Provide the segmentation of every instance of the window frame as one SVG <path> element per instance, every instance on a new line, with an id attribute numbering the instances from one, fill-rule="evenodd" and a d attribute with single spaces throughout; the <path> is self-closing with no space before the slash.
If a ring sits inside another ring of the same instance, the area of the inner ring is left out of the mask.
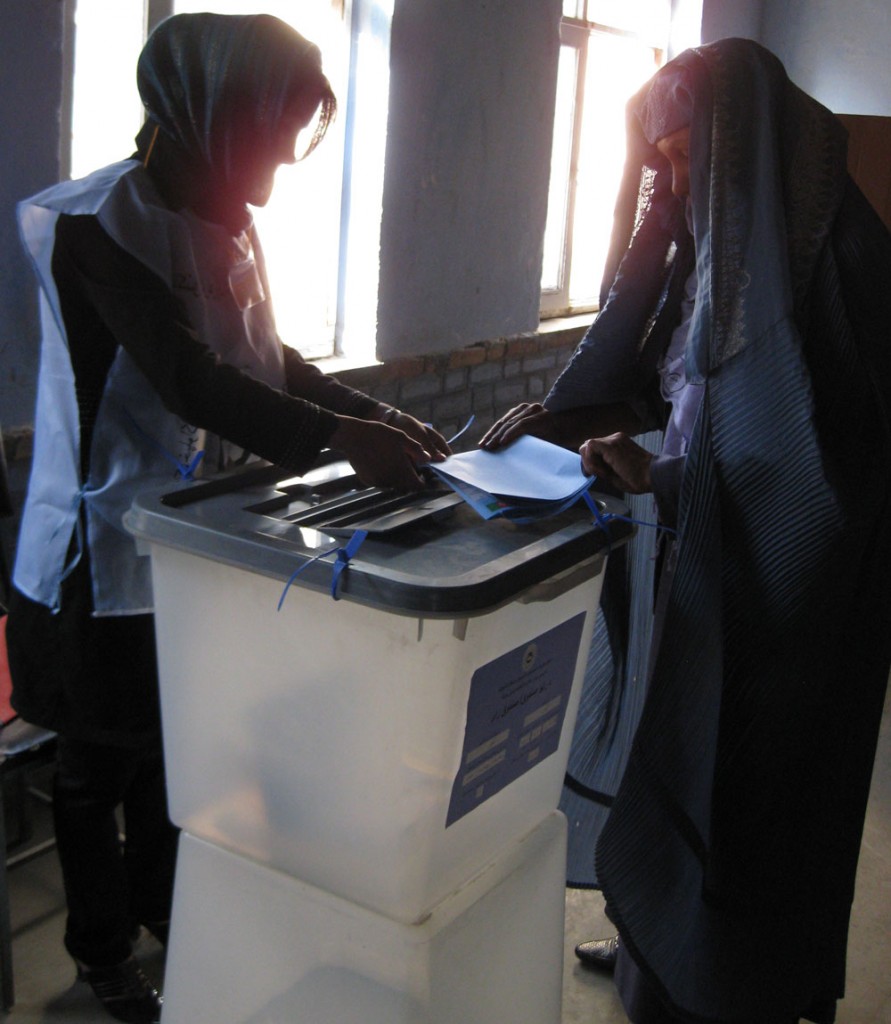
<path id="1" fill-rule="evenodd" d="M 563 219 L 557 226 L 561 236 L 555 285 L 543 287 L 541 291 L 540 313 L 542 320 L 597 312 L 600 303 L 596 298 L 589 302 L 572 302 L 570 288 L 575 237 L 574 225 L 586 97 L 585 88 L 590 39 L 596 34 L 609 34 L 640 41 L 643 46 L 653 51 L 655 68 L 661 67 L 666 60 L 667 46 L 655 46 L 641 33 L 571 16 L 565 15 L 561 18 L 560 33 L 560 50 L 571 49 L 575 51 L 575 77 L 569 147 L 568 176 L 563 189 Z M 547 230 L 554 230 L 550 210 Z M 615 196 L 604 197 L 604 202 L 612 202 Z M 583 14 L 588 4 L 583 3 Z"/>

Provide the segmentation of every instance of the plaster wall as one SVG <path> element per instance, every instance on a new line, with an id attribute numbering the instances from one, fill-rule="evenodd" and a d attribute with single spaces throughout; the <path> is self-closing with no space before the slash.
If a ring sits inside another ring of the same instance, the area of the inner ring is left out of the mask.
<path id="1" fill-rule="evenodd" d="M 891 45 L 891 8 L 886 0 L 764 0 L 763 40 L 784 62 L 790 76 L 800 87 L 837 113 L 891 116 L 891 62 L 887 59 Z"/>
<path id="2" fill-rule="evenodd" d="M 702 11 L 702 42 L 711 42 L 721 38 L 736 37 L 753 39 L 761 41 L 761 26 L 764 0 L 703 0 Z"/>
<path id="3" fill-rule="evenodd" d="M 535 329 L 538 323 L 543 229 L 545 224 L 561 7 L 560 0 L 460 0 L 398 0 L 394 12 L 391 41 L 391 87 L 382 217 L 378 347 L 380 357 L 446 350 L 471 342 Z"/>
<path id="4" fill-rule="evenodd" d="M 0 203 L 0 423 L 5 430 L 28 424 L 33 420 L 39 340 L 36 296 L 32 273 L 22 255 L 15 215 L 17 201 L 57 181 L 60 175 L 60 113 L 62 108 L 64 4 L 57 0 L 2 0 L 0 7 Z"/>
<path id="5" fill-rule="evenodd" d="M 702 36 L 705 42 L 732 35 L 758 39 L 782 60 L 791 79 L 804 90 L 835 112 L 866 115 L 891 115 L 891 64 L 887 57 L 891 43 L 891 23 L 888 0 L 703 0 Z"/>

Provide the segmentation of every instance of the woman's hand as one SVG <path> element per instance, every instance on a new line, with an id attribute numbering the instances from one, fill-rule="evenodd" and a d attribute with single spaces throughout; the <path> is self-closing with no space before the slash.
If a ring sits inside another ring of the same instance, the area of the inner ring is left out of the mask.
<path id="1" fill-rule="evenodd" d="M 365 486 L 394 488 L 403 491 L 421 490 L 426 484 L 417 470 L 432 461 L 441 461 L 441 456 L 434 454 L 403 431 L 382 423 L 339 415 L 337 428 L 329 440 L 329 445 L 344 454 Z"/>
<path id="2" fill-rule="evenodd" d="M 390 406 L 382 405 L 372 414 L 372 418 L 389 426 L 402 431 L 423 446 L 433 456 L 426 461 L 441 461 L 452 454 L 449 444 L 443 436 L 431 426 L 423 423 L 414 417 Z"/>
<path id="3" fill-rule="evenodd" d="M 623 433 L 615 433 L 605 437 L 588 439 L 580 448 L 583 470 L 588 475 L 597 475 L 625 493 L 638 494 L 651 492 L 650 463 L 654 456 Z"/>
<path id="4" fill-rule="evenodd" d="M 490 428 L 479 442 L 480 447 L 491 450 L 502 448 L 525 433 L 556 444 L 560 443 L 558 432 L 552 415 L 539 403 L 521 403 L 505 414 Z"/>

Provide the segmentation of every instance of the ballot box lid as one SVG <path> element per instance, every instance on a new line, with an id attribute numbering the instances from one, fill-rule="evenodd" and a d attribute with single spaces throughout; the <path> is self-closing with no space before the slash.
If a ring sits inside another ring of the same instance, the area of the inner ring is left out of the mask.
<path id="1" fill-rule="evenodd" d="M 599 523 L 584 502 L 556 515 L 520 522 L 497 518 L 485 520 L 444 484 L 434 483 L 421 494 L 407 496 L 361 486 L 346 462 L 333 461 L 298 477 L 264 463 L 210 480 L 140 493 L 125 517 L 125 526 L 141 542 L 177 549 L 302 587 L 332 591 L 339 599 L 352 600 L 397 613 L 436 616 L 470 616 L 484 613 L 560 576 L 578 580 L 598 574 L 610 549 L 625 542 L 635 529 L 626 520 L 628 508 L 615 498 L 592 491 L 599 512 L 610 521 Z M 333 588 L 334 566 L 358 529 L 367 534 Z"/>

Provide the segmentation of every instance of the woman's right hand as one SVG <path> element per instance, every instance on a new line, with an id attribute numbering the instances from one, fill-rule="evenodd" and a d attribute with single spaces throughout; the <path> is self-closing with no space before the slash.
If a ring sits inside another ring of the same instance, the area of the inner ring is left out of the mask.
<path id="1" fill-rule="evenodd" d="M 415 491 L 424 488 L 425 482 L 418 470 L 432 461 L 441 461 L 442 456 L 432 454 L 403 431 L 379 422 L 338 415 L 338 425 L 328 442 L 331 447 L 343 453 L 364 485 L 371 487 L 388 487 L 403 491 Z"/>
<path id="2" fill-rule="evenodd" d="M 504 415 L 488 430 L 479 443 L 483 449 L 496 450 L 505 446 L 525 433 L 556 444 L 560 443 L 559 435 L 553 415 L 539 403 L 523 403 L 516 406 Z"/>

